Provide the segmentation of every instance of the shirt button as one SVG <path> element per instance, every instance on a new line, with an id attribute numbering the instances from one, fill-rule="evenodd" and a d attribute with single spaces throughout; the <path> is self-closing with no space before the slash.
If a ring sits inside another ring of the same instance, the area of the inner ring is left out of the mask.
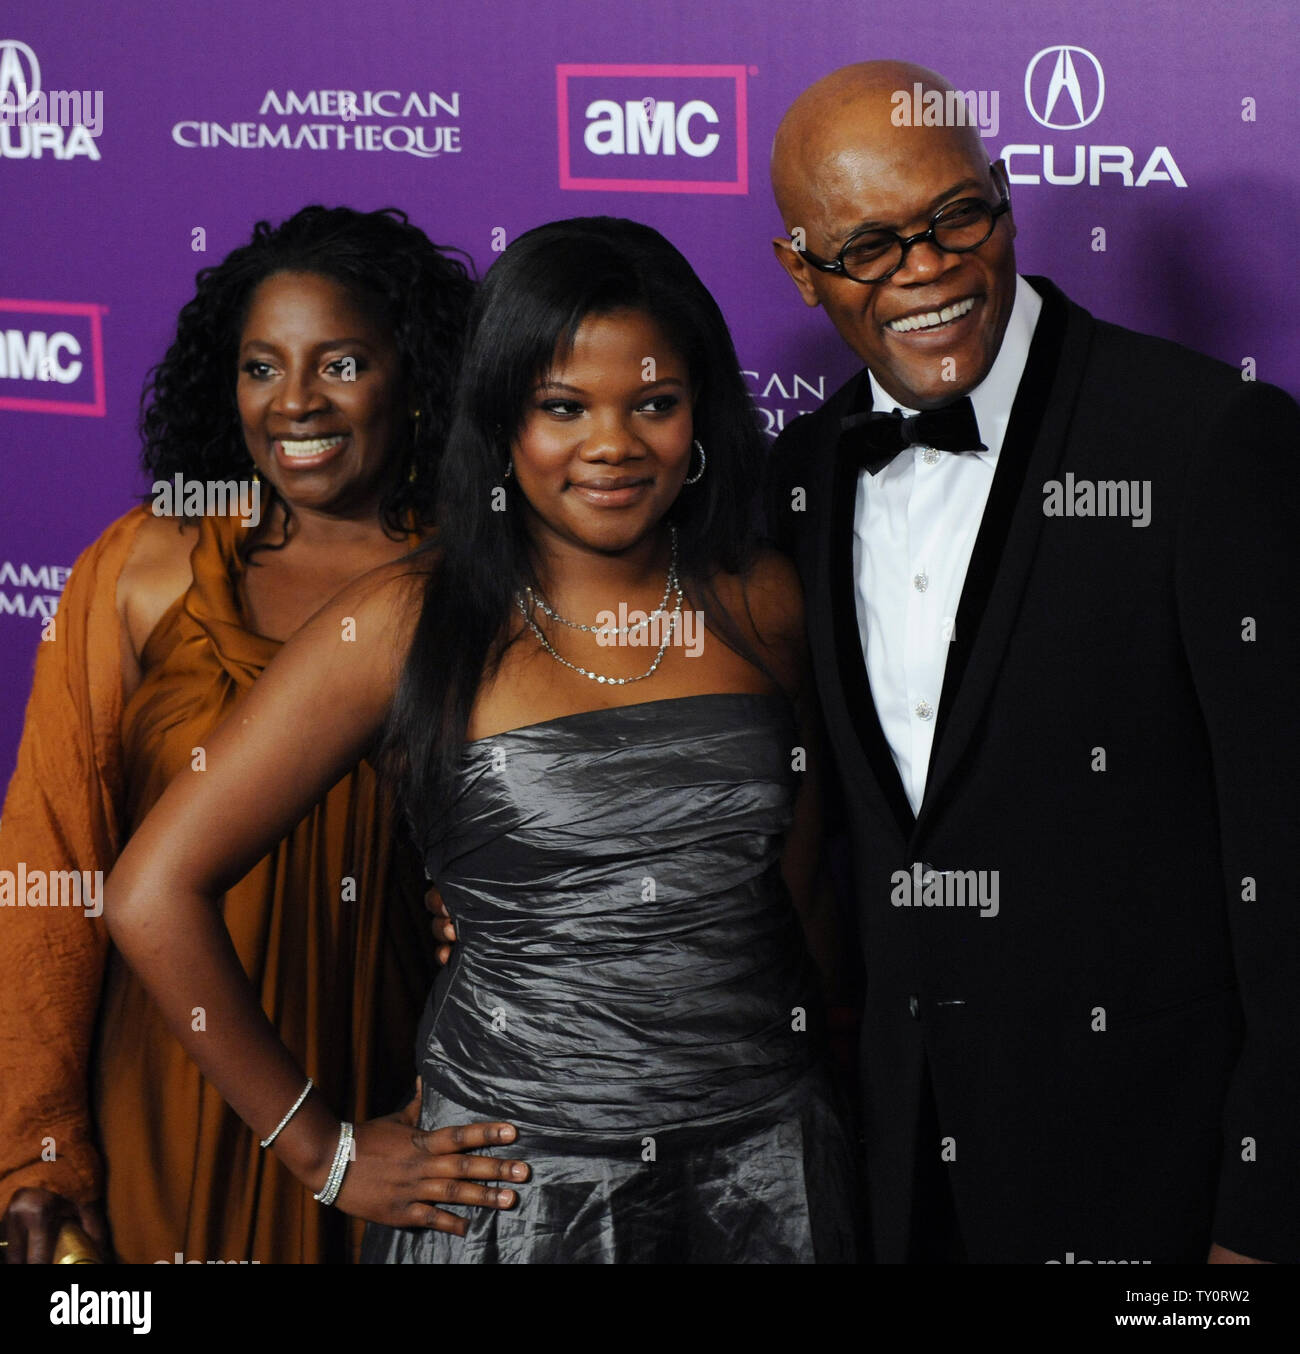
<path id="1" fill-rule="evenodd" d="M 927 590 L 929 583 L 928 574 L 923 571 L 916 574 L 913 579 L 913 585 L 916 591 L 923 593 Z"/>
<path id="2" fill-rule="evenodd" d="M 917 701 L 914 707 L 914 712 L 917 717 L 922 720 L 927 721 L 933 718 L 934 712 L 933 706 L 925 700 Z"/>
<path id="3" fill-rule="evenodd" d="M 935 465 L 939 460 L 941 455 L 940 451 L 934 448 L 925 448 L 921 454 L 921 458 L 926 465 Z"/>

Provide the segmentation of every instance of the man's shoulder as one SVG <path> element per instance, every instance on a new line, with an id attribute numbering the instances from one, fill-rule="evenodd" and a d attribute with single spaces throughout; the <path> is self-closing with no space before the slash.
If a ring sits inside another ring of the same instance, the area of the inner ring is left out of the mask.
<path id="1" fill-rule="evenodd" d="M 1056 289 L 1069 308 L 1085 317 L 1093 326 L 1088 351 L 1088 374 L 1093 381 L 1104 383 L 1112 397 L 1121 400 L 1127 396 L 1151 408 L 1159 408 L 1176 399 L 1190 412 L 1217 407 L 1243 394 L 1243 387 L 1262 386 L 1243 373 L 1243 369 L 1178 342 L 1094 316 Z M 1036 284 L 1050 280 L 1036 278 L 1030 280 Z"/>
<path id="2" fill-rule="evenodd" d="M 804 501 L 810 477 L 819 478 L 827 457 L 833 456 L 838 441 L 840 421 L 851 406 L 859 382 L 866 377 L 861 370 L 830 395 L 819 408 L 795 419 L 784 428 L 768 452 L 764 473 L 764 514 L 767 539 L 784 553 L 794 553 L 805 536 L 809 517 Z M 800 501 L 799 510 L 791 507 L 797 497 Z"/>
<path id="3" fill-rule="evenodd" d="M 1208 384 L 1212 388 L 1225 388 L 1242 384 L 1242 371 L 1226 363 L 1178 342 L 1104 320 L 1096 320 L 1095 347 L 1108 361 L 1132 372 L 1135 383 L 1149 383 L 1158 378 L 1171 378 L 1193 386 Z"/>
<path id="4" fill-rule="evenodd" d="M 1254 374 L 1176 342 L 1105 322 L 1097 322 L 1094 374 L 1111 394 L 1117 411 L 1122 407 L 1128 415 L 1141 411 L 1140 421 L 1165 430 L 1179 428 L 1192 437 L 1222 425 L 1224 420 L 1240 420 L 1243 427 L 1280 418 L 1289 425 L 1300 413 L 1292 396 L 1280 387 L 1254 378 Z"/>
<path id="5" fill-rule="evenodd" d="M 797 450 L 803 455 L 818 446 L 832 442 L 838 438 L 840 421 L 849 410 L 862 381 L 866 378 L 865 369 L 860 369 L 828 396 L 818 408 L 799 416 L 788 424 L 777 437 L 772 449 L 773 456 L 781 458 Z"/>
<path id="6" fill-rule="evenodd" d="M 804 536 L 809 516 L 803 504 L 810 478 L 819 479 L 826 469 L 826 458 L 833 457 L 838 442 L 841 420 L 853 405 L 855 395 L 866 376 L 863 368 L 827 398 L 819 408 L 795 419 L 784 428 L 769 451 L 764 472 L 764 514 L 768 539 L 784 552 L 792 552 Z M 798 512 L 790 506 L 797 496 L 802 502 Z"/>

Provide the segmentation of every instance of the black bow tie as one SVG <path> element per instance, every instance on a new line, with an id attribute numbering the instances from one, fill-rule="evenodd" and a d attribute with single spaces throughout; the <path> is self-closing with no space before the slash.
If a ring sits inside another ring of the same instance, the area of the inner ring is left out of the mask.
<path id="1" fill-rule="evenodd" d="M 861 467 L 875 474 L 901 451 L 917 443 L 952 452 L 988 450 L 979 438 L 979 429 L 969 397 L 963 397 L 948 405 L 907 417 L 898 409 L 887 412 L 867 412 L 846 416 L 841 423 L 842 432 L 856 435 L 844 438 L 842 443 L 856 458 Z"/>

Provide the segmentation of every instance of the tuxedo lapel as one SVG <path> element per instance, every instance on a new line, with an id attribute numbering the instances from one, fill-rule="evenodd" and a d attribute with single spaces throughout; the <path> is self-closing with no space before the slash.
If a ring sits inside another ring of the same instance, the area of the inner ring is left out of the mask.
<path id="1" fill-rule="evenodd" d="M 917 827 L 924 826 L 958 765 L 990 696 L 1018 611 L 1043 522 L 1042 499 L 1034 489 L 1051 478 L 1062 454 L 1092 333 L 1092 317 L 1070 302 L 1048 281 L 1037 277 L 1027 279 L 1043 297 L 1043 305 L 1018 390 L 964 584 L 945 670 L 938 720 Z"/>
<path id="2" fill-rule="evenodd" d="M 834 654 L 834 667 L 845 718 L 869 766 L 882 809 L 895 820 L 904 837 L 909 835 L 915 820 L 878 716 L 865 664 L 855 599 L 854 518 L 858 472 L 857 457 L 842 453 L 840 420 L 849 413 L 870 410 L 872 403 L 871 386 L 864 371 L 856 384 L 846 388 L 849 398 L 827 407 L 827 426 L 823 436 L 822 497 L 828 512 L 816 535 L 819 546 L 817 593 L 825 600 L 821 617 L 823 633 L 812 638 L 823 654 Z"/>

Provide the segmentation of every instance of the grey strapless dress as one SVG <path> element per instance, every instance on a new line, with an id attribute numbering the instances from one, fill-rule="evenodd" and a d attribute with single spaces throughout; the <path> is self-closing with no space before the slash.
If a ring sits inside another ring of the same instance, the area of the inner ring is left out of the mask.
<path id="1" fill-rule="evenodd" d="M 454 1208 L 470 1220 L 464 1239 L 427 1229 L 367 1228 L 362 1261 L 408 1263 L 844 1262 L 854 1260 L 859 1210 L 853 1149 L 826 1074 L 815 977 L 777 861 L 793 808 L 795 724 L 783 696 L 716 694 L 655 701 L 559 718 L 466 744 L 453 799 L 425 859 L 457 927 L 458 942 L 430 997 L 416 1047 L 423 1082 L 422 1127 L 505 1119 L 519 1129 L 516 1143 L 490 1153 L 528 1160 L 533 1172 L 513 1210 Z"/>

